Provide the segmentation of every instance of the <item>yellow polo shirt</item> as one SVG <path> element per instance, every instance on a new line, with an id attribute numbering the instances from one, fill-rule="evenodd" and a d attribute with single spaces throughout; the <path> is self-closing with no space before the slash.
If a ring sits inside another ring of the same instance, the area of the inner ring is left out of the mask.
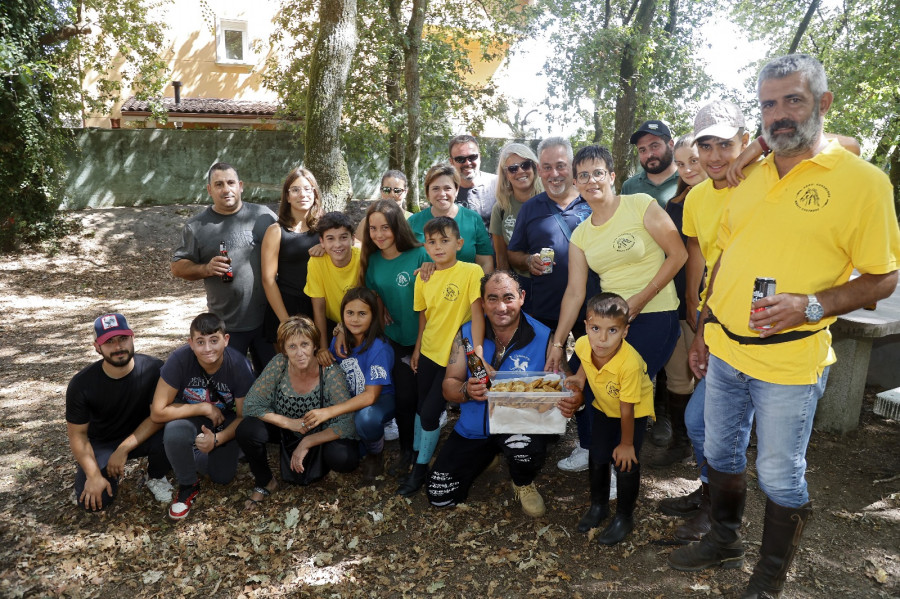
<path id="1" fill-rule="evenodd" d="M 611 418 L 621 418 L 619 402 L 634 403 L 634 417 L 654 416 L 653 395 L 653 386 L 647 372 L 646 364 L 637 351 L 625 339 L 616 354 L 599 371 L 593 364 L 589 339 L 586 334 L 575 342 L 575 353 L 580 360 L 586 374 L 586 379 L 595 396 L 593 406 Z"/>
<path id="2" fill-rule="evenodd" d="M 420 350 L 422 354 L 441 366 L 447 365 L 454 338 L 461 325 L 471 320 L 471 305 L 480 298 L 480 281 L 484 273 L 480 265 L 458 261 L 452 267 L 442 270 L 435 270 L 427 282 L 422 281 L 420 276 L 416 277 L 414 291 L 414 310 L 418 312 L 425 311 L 426 321 Z"/>
<path id="3" fill-rule="evenodd" d="M 326 317 L 334 322 L 341 323 L 340 306 L 344 296 L 348 290 L 358 285 L 358 279 L 360 260 L 360 249 L 352 246 L 351 261 L 345 266 L 340 268 L 336 267 L 329 256 L 311 257 L 308 264 L 307 279 L 303 292 L 310 298 L 324 298 L 326 302 Z"/>
<path id="4" fill-rule="evenodd" d="M 897 257 L 900 253 L 900 236 L 893 201 L 893 191 L 887 176 L 876 167 L 844 150 L 836 141 L 831 141 L 821 153 L 797 165 L 780 179 L 771 154 L 732 193 L 722 217 L 717 243 L 722 251 L 721 262 L 709 304 L 719 321 L 731 332 L 744 336 L 759 335 L 748 326 L 755 277 L 775 278 L 777 292 L 812 294 L 846 283 L 854 268 L 865 274 L 887 274 L 897 269 Z M 705 337 L 712 354 L 749 376 L 775 384 L 812 384 L 835 359 L 828 330 L 800 340 L 766 345 L 744 345 L 729 339 L 715 323 L 705 328 Z M 814 325 L 804 324 L 792 330 L 818 330 L 836 321 L 831 316 Z"/>
<path id="5" fill-rule="evenodd" d="M 712 179 L 707 179 L 691 189 L 686 198 L 684 204 L 683 223 L 682 230 L 685 236 L 697 238 L 700 249 L 705 261 L 706 271 L 704 278 L 704 288 L 700 295 L 701 303 L 705 298 L 711 272 L 721 252 L 717 244 L 718 234 L 724 209 L 733 188 L 715 189 Z"/>

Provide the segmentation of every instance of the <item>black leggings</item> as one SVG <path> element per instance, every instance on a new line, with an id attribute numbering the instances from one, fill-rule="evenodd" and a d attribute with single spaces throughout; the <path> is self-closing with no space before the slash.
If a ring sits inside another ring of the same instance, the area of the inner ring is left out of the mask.
<path id="1" fill-rule="evenodd" d="M 400 448 L 412 450 L 413 445 L 415 416 L 417 412 L 418 395 L 417 390 L 417 376 L 410 367 L 408 362 L 414 348 L 410 346 L 402 346 L 391 340 L 391 345 L 394 350 L 394 365 L 392 371 L 392 375 L 395 394 L 395 418 L 397 422 Z"/>
<path id="2" fill-rule="evenodd" d="M 447 405 L 442 393 L 442 385 L 446 368 L 437 364 L 424 355 L 420 355 L 417 374 L 418 400 L 417 412 L 420 418 L 421 426 L 424 431 L 438 430 L 440 416 Z"/>

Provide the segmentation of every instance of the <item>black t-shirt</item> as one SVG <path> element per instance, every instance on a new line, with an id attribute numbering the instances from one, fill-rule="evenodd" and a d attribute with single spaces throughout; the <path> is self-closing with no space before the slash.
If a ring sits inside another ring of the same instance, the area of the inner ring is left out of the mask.
<path id="1" fill-rule="evenodd" d="M 191 404 L 198 403 L 211 403 L 221 410 L 226 419 L 236 414 L 236 400 L 246 396 L 255 379 L 249 360 L 231 347 L 225 347 L 222 364 L 214 374 L 208 374 L 202 367 L 189 345 L 183 345 L 171 353 L 161 371 L 162 380 L 178 391 L 174 402 Z"/>
<path id="2" fill-rule="evenodd" d="M 464 207 L 469 208 L 468 198 L 471 187 L 469 188 L 460 186 L 456 198 L 454 202 Z"/>
<path id="3" fill-rule="evenodd" d="M 129 374 L 119 379 L 110 378 L 102 369 L 102 359 L 88 366 L 74 376 L 68 385 L 66 397 L 66 421 L 78 425 L 88 424 L 88 438 L 94 441 L 105 442 L 118 441 L 130 435 L 150 414 L 150 407 L 163 363 L 160 359 L 142 354 L 134 354 L 134 367 Z"/>

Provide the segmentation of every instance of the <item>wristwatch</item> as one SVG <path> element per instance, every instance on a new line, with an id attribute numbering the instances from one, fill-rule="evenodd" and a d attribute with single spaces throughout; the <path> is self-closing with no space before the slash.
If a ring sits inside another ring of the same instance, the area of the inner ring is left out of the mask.
<path id="1" fill-rule="evenodd" d="M 818 323 L 824 317 L 824 309 L 814 294 L 808 295 L 808 304 L 805 310 L 805 315 L 807 323 L 814 324 Z"/>

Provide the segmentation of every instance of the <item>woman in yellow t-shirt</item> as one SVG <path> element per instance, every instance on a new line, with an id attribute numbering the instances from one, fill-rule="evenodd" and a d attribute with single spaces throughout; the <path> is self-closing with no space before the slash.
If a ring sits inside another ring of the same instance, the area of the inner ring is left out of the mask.
<path id="1" fill-rule="evenodd" d="M 672 220 L 651 196 L 645 194 L 617 195 L 613 186 L 615 179 L 613 159 L 608 149 L 598 146 L 587 146 L 578 151 L 573 162 L 573 173 L 577 189 L 592 209 L 591 217 L 582 222 L 572 234 L 569 251 L 569 278 L 548 360 L 548 368 L 558 369 L 564 357 L 563 348 L 580 308 L 584 301 L 589 268 L 598 273 L 603 291 L 615 293 L 627 299 L 631 321 L 627 339 L 646 362 L 651 380 L 670 357 L 680 333 L 677 313 L 678 299 L 672 279 L 687 260 L 687 251 Z"/>

